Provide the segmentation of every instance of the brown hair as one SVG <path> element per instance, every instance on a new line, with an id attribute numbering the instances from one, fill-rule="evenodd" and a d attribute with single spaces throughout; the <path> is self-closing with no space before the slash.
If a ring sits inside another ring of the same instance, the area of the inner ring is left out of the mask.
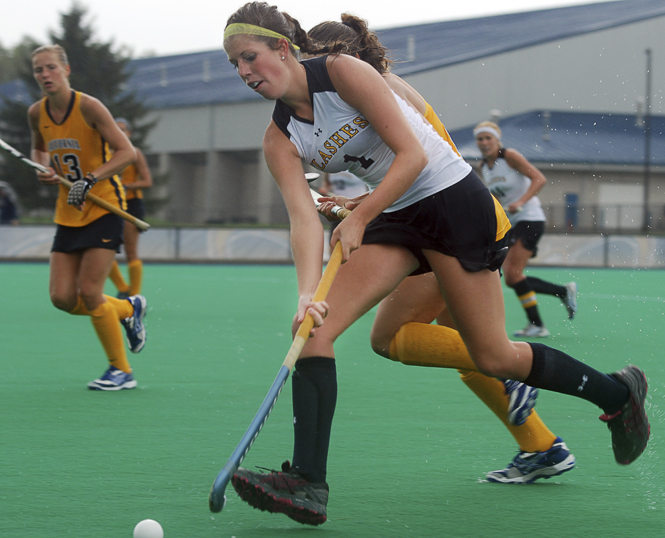
<path id="1" fill-rule="evenodd" d="M 271 30 L 286 37 L 294 44 L 298 45 L 303 52 L 310 53 L 311 43 L 306 33 L 301 27 L 298 21 L 284 12 L 280 12 L 276 6 L 272 6 L 264 2 L 258 2 L 254 1 L 246 4 L 240 8 L 232 15 L 228 18 L 226 26 L 236 23 L 241 23 L 250 24 Z M 270 48 L 277 49 L 278 38 L 261 36 L 251 36 L 257 40 L 264 41 Z M 291 53 L 297 56 L 295 49 L 290 45 Z"/>
<path id="2" fill-rule="evenodd" d="M 387 56 L 388 50 L 380 42 L 375 32 L 369 30 L 367 21 L 345 12 L 341 17 L 341 22 L 329 21 L 321 23 L 312 28 L 308 33 L 309 38 L 314 41 L 322 53 L 341 53 L 356 56 L 372 66 L 381 74 L 389 73 L 392 62 Z"/>
<path id="3" fill-rule="evenodd" d="M 41 46 L 34 50 L 31 55 L 31 58 L 33 58 L 38 54 L 44 52 L 51 52 L 56 54 L 63 65 L 68 66 L 69 64 L 66 52 L 62 46 L 55 44 L 57 45 L 47 45 Z"/>

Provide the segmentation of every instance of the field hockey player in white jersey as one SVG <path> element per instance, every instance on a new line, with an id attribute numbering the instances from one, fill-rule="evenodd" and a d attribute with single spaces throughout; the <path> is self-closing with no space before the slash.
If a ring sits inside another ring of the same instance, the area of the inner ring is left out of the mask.
<path id="1" fill-rule="evenodd" d="M 409 352 L 413 342 L 418 342 L 420 328 L 436 319 L 439 325 L 450 327 L 447 364 L 454 349 L 458 354 L 460 378 L 497 416 L 508 429 L 518 443 L 518 453 L 506 468 L 487 473 L 486 477 L 489 481 L 503 483 L 531 483 L 541 478 L 556 476 L 574 469 L 575 459 L 563 440 L 552 433 L 533 409 L 538 390 L 513 380 L 498 380 L 475 371 L 473 363 L 451 319 L 434 274 L 429 273 L 408 277 L 380 303 L 371 332 L 371 346 L 379 355 L 411 365 L 437 367 L 436 357 L 429 363 L 411 362 Z M 430 122 L 438 134 L 458 152 L 445 127 L 431 107 L 416 90 L 390 71 L 391 64 L 387 51 L 365 20 L 345 12 L 340 21 L 326 21 L 309 30 L 307 36 L 324 46 L 338 46 L 344 44 L 344 54 L 355 56 L 373 66 L 384 78 L 392 90 L 403 98 Z M 320 212 L 331 220 L 340 221 L 330 211 L 335 204 L 353 209 L 365 197 L 364 193 L 357 196 L 337 195 L 321 198 Z"/>
<path id="2" fill-rule="evenodd" d="M 573 319 L 577 310 L 577 284 L 573 282 L 561 285 L 523 274 L 528 261 L 537 254 L 537 245 L 544 232 L 546 218 L 537 194 L 546 183 L 546 178 L 538 169 L 516 150 L 502 147 L 500 127 L 495 123 L 490 121 L 478 123 L 474 130 L 475 140 L 483 158 L 480 164 L 480 175 L 492 193 L 500 202 L 508 214 L 512 226 L 507 236 L 509 250 L 503 265 L 502 270 L 506 284 L 514 290 L 526 314 L 529 323 L 525 328 L 514 332 L 514 336 L 530 338 L 537 337 L 546 337 L 550 334 L 541 318 L 538 308 L 537 293 L 558 297 L 566 308 L 569 319 Z"/>
<path id="3" fill-rule="evenodd" d="M 603 374 L 563 353 L 541 344 L 509 341 L 505 331 L 504 304 L 498 270 L 505 255 L 505 234 L 509 228 L 504 212 L 468 164 L 405 101 L 393 93 L 381 75 L 367 63 L 347 55 L 331 54 L 300 61 L 299 50 L 313 56 L 319 52 L 297 21 L 264 2 L 245 4 L 228 19 L 223 42 L 229 59 L 249 88 L 268 100 L 276 101 L 272 119 L 264 135 L 264 157 L 285 201 L 291 224 L 291 240 L 296 268 L 299 298 L 293 326 L 299 326 L 307 312 L 314 318 L 314 336 L 304 346 L 293 375 L 293 398 L 308 402 L 304 416 L 294 416 L 295 427 L 309 429 L 315 442 L 294 447 L 294 467 L 267 474 L 239 469 L 232 481 L 241 497 L 257 508 L 282 513 L 300 522 L 315 525 L 325 522 L 329 491 L 326 468 L 331 427 L 337 395 L 334 342 L 344 330 L 396 288 L 411 273 L 433 271 L 454 322 L 477 369 L 488 376 L 523 381 L 528 385 L 584 398 L 604 410 L 601 417 L 611 429 L 616 462 L 628 465 L 644 451 L 650 432 L 644 405 L 647 387 L 644 372 L 631 365 L 611 375 Z M 350 171 L 365 181 L 372 193 L 332 232 L 331 245 L 341 241 L 343 262 L 325 303 L 311 300 L 322 274 L 323 227 L 304 176 L 303 161 L 325 172 Z M 450 328 L 424 324 L 422 358 L 445 353 L 448 340 L 439 332 Z"/>

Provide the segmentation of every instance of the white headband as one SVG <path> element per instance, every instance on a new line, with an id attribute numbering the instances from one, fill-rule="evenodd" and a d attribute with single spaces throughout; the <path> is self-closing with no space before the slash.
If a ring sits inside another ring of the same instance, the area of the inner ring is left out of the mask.
<path id="1" fill-rule="evenodd" d="M 488 133 L 493 135 L 497 140 L 501 140 L 501 136 L 498 131 L 494 128 L 490 126 L 483 126 L 476 128 L 474 131 L 474 137 L 477 137 L 479 134 L 484 133 Z"/>

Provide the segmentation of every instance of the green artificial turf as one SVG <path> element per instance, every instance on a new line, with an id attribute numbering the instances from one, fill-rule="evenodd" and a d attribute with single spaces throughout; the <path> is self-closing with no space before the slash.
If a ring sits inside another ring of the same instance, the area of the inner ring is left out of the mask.
<path id="1" fill-rule="evenodd" d="M 166 538 L 379 537 L 661 537 L 665 526 L 665 470 L 661 456 L 665 378 L 665 272 L 534 268 L 529 274 L 560 283 L 575 279 L 580 285 L 579 315 L 570 323 L 558 298 L 540 296 L 541 313 L 552 335 L 546 342 L 603 371 L 612 372 L 633 361 L 647 372 L 652 438 L 643 457 L 627 468 L 614 463 L 607 426 L 598 421 L 599 410 L 583 400 L 541 391 L 537 409 L 549 428 L 564 439 L 577 458 L 577 468 L 561 476 L 530 485 L 512 486 L 483 482 L 485 472 L 504 467 L 516 453 L 517 445 L 493 414 L 460 382 L 456 371 L 409 367 L 374 356 L 368 343 L 372 311 L 340 338 L 337 345 L 339 396 L 330 452 L 328 522 L 315 528 L 253 509 L 240 500 L 229 486 L 227 508 L 217 515 L 208 511 L 207 498 L 211 483 L 236 446 L 274 380 L 290 344 L 290 325 L 296 302 L 295 270 L 291 266 L 145 265 L 143 294 L 148 298 L 148 341 L 142 354 L 129 356 L 138 384 L 137 390 L 109 393 L 88 391 L 85 383 L 99 376 L 108 366 L 89 319 L 58 312 L 48 299 L 48 266 L 44 264 L 1 264 L 0 355 L 0 534 L 1 538 L 58 537 L 131 537 L 134 524 L 145 518 L 157 519 L 164 527 Z M 242 465 L 276 468 L 292 455 L 291 390 L 288 382 L 269 420 Z M 511 332 L 527 324 L 513 291 L 506 290 L 507 329 Z"/>

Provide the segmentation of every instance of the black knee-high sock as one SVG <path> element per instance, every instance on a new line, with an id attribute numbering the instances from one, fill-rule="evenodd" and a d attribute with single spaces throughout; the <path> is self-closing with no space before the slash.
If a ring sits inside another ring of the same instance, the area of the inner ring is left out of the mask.
<path id="1" fill-rule="evenodd" d="M 327 357 L 313 357 L 297 360 L 292 380 L 292 390 L 294 421 L 294 447 L 292 467 L 310 482 L 325 482 L 327 471 L 327 460 L 331 429 L 337 398 L 337 385 L 335 360 Z"/>
<path id="2" fill-rule="evenodd" d="M 533 360 L 532 369 L 524 383 L 531 386 L 582 398 L 595 404 L 607 414 L 611 415 L 620 410 L 629 397 L 627 387 L 611 376 L 599 372 L 562 352 L 541 344 L 529 343 L 533 351 Z"/>
<path id="3" fill-rule="evenodd" d="M 560 285 L 545 281 L 539 278 L 528 276 L 526 278 L 530 285 L 533 290 L 537 293 L 552 295 L 561 298 L 565 297 L 567 293 L 566 287 Z"/>
<path id="4" fill-rule="evenodd" d="M 529 321 L 532 324 L 542 327 L 543 323 L 540 317 L 537 305 L 537 299 L 534 291 L 531 287 L 527 278 L 526 278 L 512 286 L 525 311 Z"/>

